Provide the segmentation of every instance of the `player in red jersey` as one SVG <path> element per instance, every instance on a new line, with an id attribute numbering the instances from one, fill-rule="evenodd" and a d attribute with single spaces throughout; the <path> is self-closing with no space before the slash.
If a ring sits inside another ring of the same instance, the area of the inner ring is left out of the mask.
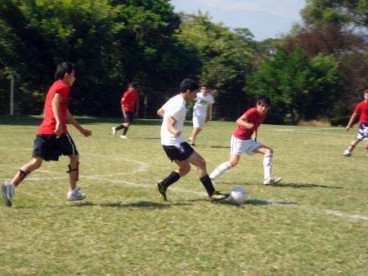
<path id="1" fill-rule="evenodd" d="M 349 131 L 353 124 L 357 116 L 361 116 L 359 118 L 359 128 L 358 133 L 355 139 L 351 141 L 348 147 L 344 152 L 343 155 L 347 157 L 350 157 L 354 149 L 362 140 L 366 141 L 366 145 L 367 155 L 368 153 L 368 89 L 365 89 L 363 97 L 363 101 L 359 102 L 356 106 L 352 115 L 351 116 L 349 121 L 346 127 L 346 131 Z"/>
<path id="2" fill-rule="evenodd" d="M 67 62 L 63 62 L 57 66 L 55 74 L 55 81 L 50 88 L 46 97 L 44 109 L 44 118 L 38 129 L 33 150 L 33 158 L 27 163 L 21 167 L 14 177 L 11 182 L 2 183 L 2 196 L 5 205 L 9 207 L 12 205 L 12 199 L 16 189 L 28 174 L 40 167 L 43 161 L 58 161 L 60 155 L 69 155 L 70 161 L 68 173 L 69 173 L 70 189 L 67 194 L 67 199 L 72 201 L 85 199 L 86 195 L 82 194 L 77 187 L 77 183 L 79 174 L 79 155 L 75 144 L 67 130 L 66 121 L 73 125 L 84 137 L 89 137 L 92 133 L 91 131 L 83 128 L 79 124 L 73 117 L 68 108 L 70 89 L 76 79 L 75 76 L 74 64 Z"/>
<path id="3" fill-rule="evenodd" d="M 139 93 L 136 89 L 134 85 L 135 84 L 129 84 L 128 88 L 124 93 L 121 99 L 122 112 L 123 116 L 123 120 L 124 120 L 122 124 L 116 127 L 112 127 L 112 132 L 115 137 L 117 131 L 121 129 L 123 129 L 123 133 L 120 137 L 123 139 L 127 139 L 126 135 L 130 125 L 132 123 L 134 115 L 138 117 L 139 107 Z"/>
<path id="4" fill-rule="evenodd" d="M 282 178 L 273 176 L 272 173 L 272 164 L 273 150 L 270 148 L 256 141 L 257 135 L 257 129 L 266 117 L 271 104 L 269 97 L 260 97 L 257 101 L 257 106 L 249 109 L 242 115 L 238 118 L 236 122 L 238 125 L 233 134 L 231 140 L 231 149 L 230 160 L 221 164 L 210 174 L 210 178 L 213 180 L 238 164 L 241 154 L 244 152 L 251 156 L 257 153 L 260 153 L 264 155 L 263 163 L 264 167 L 264 185 L 270 185 L 275 184 L 282 180 Z"/>

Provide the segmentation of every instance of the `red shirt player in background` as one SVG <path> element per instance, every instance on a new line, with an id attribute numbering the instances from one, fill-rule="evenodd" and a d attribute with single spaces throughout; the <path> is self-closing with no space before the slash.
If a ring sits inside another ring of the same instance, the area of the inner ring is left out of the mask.
<path id="1" fill-rule="evenodd" d="M 361 116 L 359 118 L 359 128 L 358 133 L 355 139 L 349 144 L 348 148 L 344 151 L 343 155 L 347 157 L 350 157 L 352 152 L 358 143 L 359 144 L 362 140 L 366 141 L 366 145 L 367 155 L 368 153 L 368 89 L 366 89 L 363 96 L 364 100 L 358 103 L 355 108 L 346 127 L 346 131 L 349 131 L 353 124 L 357 116 Z"/>
<path id="2" fill-rule="evenodd" d="M 22 166 L 14 177 L 11 182 L 2 183 L 2 196 L 5 205 L 9 207 L 12 205 L 12 199 L 15 192 L 15 188 L 19 186 L 26 176 L 40 167 L 43 161 L 58 161 L 60 155 L 68 155 L 70 159 L 69 170 L 70 189 L 67 194 L 67 199 L 72 201 L 85 199 L 86 195 L 82 194 L 77 187 L 77 183 L 79 174 L 79 155 L 75 144 L 67 130 L 66 121 L 73 125 L 84 137 L 88 137 L 92 134 L 91 130 L 83 129 L 73 117 L 68 108 L 70 89 L 76 79 L 75 75 L 74 64 L 67 62 L 63 62 L 57 66 L 55 74 L 55 81 L 50 88 L 46 97 L 44 109 L 45 113 L 44 118 L 37 132 L 36 138 L 34 142 L 33 157 L 29 162 Z"/>
<path id="3" fill-rule="evenodd" d="M 124 93 L 121 99 L 122 112 L 123 116 L 123 122 L 122 124 L 117 126 L 118 127 L 112 127 L 112 132 L 115 137 L 117 131 L 121 129 L 123 129 L 123 133 L 120 137 L 123 139 L 127 139 L 126 135 L 130 125 L 132 123 L 134 116 L 138 116 L 139 110 L 139 93 L 136 89 L 134 84 L 129 84 L 128 88 Z"/>
<path id="4" fill-rule="evenodd" d="M 272 101 L 267 97 L 263 96 L 257 100 L 257 106 L 249 109 L 242 115 L 238 118 L 236 122 L 238 125 L 233 134 L 231 140 L 231 147 L 230 160 L 221 164 L 210 174 L 210 178 L 213 180 L 238 164 L 241 154 L 246 153 L 251 156 L 257 153 L 260 153 L 264 155 L 263 161 L 264 171 L 264 176 L 263 185 L 269 185 L 276 184 L 282 180 L 282 178 L 273 176 L 272 171 L 273 161 L 272 163 L 273 154 L 273 150 L 270 148 L 256 141 L 257 135 L 257 129 L 266 117 Z"/>

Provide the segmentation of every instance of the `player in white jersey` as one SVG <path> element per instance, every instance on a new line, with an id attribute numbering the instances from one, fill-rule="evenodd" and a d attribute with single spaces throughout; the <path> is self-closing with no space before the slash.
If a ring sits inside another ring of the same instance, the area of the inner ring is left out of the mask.
<path id="1" fill-rule="evenodd" d="M 195 100 L 196 101 L 193 110 L 193 127 L 191 135 L 189 138 L 189 143 L 194 147 L 196 138 L 199 133 L 203 128 L 206 122 L 210 119 L 212 110 L 212 106 L 215 102 L 213 96 L 209 93 L 209 89 L 207 85 L 202 85 L 199 93 L 197 93 L 197 96 Z"/>
<path id="2" fill-rule="evenodd" d="M 198 89 L 198 85 L 193 79 L 184 79 L 180 85 L 180 93 L 167 101 L 156 113 L 164 119 L 161 126 L 161 143 L 166 154 L 171 161 L 176 163 L 179 168 L 170 173 L 167 177 L 160 182 L 156 183 L 155 186 L 160 195 L 160 199 L 163 201 L 167 201 L 166 193 L 169 186 L 173 184 L 190 171 L 190 164 L 195 165 L 198 169 L 198 175 L 209 196 L 212 201 L 217 201 L 225 199 L 230 195 L 228 194 L 223 194 L 215 190 L 206 168 L 206 162 L 203 157 L 198 154 L 187 142 L 185 142 L 182 136 L 186 114 L 186 103 L 193 101 L 196 96 L 196 93 Z"/>

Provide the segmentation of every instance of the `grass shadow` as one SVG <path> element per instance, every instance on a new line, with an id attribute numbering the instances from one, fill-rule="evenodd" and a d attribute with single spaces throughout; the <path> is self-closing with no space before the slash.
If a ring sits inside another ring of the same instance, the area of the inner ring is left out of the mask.
<path id="1" fill-rule="evenodd" d="M 331 186 L 315 184 L 305 184 L 291 183 L 287 184 L 277 183 L 279 184 L 269 185 L 267 186 L 270 187 L 285 187 L 297 189 L 310 188 L 318 188 L 335 189 L 343 189 L 343 187 L 337 186 Z"/>

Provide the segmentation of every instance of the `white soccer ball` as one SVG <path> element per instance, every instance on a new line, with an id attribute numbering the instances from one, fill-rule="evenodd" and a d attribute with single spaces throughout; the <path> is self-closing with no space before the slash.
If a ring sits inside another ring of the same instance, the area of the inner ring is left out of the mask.
<path id="1" fill-rule="evenodd" d="M 247 199 L 247 193 L 245 189 L 240 187 L 236 187 L 232 189 L 230 193 L 230 201 L 236 204 L 240 204 L 244 203 Z"/>

